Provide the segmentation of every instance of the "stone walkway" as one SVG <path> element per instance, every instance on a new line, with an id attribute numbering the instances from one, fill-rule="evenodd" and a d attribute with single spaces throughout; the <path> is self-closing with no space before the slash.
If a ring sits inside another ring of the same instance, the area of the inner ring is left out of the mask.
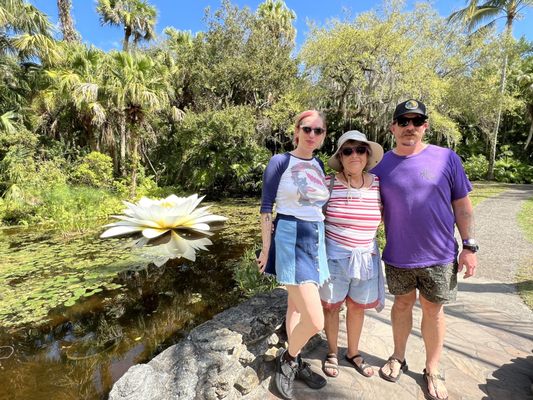
<path id="1" fill-rule="evenodd" d="M 526 307 L 516 293 L 514 282 L 514 274 L 519 265 L 533 258 L 533 245 L 524 239 L 517 227 L 516 215 L 525 199 L 533 196 L 533 185 L 515 185 L 499 196 L 483 201 L 475 210 L 477 237 L 480 246 L 478 275 L 473 278 L 463 279 L 461 274 L 457 301 L 445 307 L 447 318 L 447 333 L 441 367 L 445 375 L 450 400 L 533 400 L 533 312 Z M 319 391 L 310 390 L 300 382 L 296 383 L 296 399 L 374 400 L 383 399 L 420 400 L 425 398 L 426 390 L 422 375 L 425 356 L 420 330 L 421 309 L 415 307 L 413 330 L 408 343 L 407 360 L 409 369 L 396 384 L 387 382 L 379 377 L 377 370 L 392 352 L 393 343 L 390 322 L 390 311 L 393 299 L 388 295 L 385 308 L 380 314 L 370 310 L 366 316 L 360 348 L 369 363 L 375 366 L 375 375 L 371 378 L 364 378 L 344 361 L 344 353 L 346 349 L 346 330 L 342 319 L 339 341 L 340 376 L 336 378 L 328 378 L 328 385 Z M 320 372 L 321 363 L 327 352 L 325 337 L 321 337 L 323 341 L 303 356 Z M 271 383 L 270 398 L 277 399 L 276 392 Z"/>

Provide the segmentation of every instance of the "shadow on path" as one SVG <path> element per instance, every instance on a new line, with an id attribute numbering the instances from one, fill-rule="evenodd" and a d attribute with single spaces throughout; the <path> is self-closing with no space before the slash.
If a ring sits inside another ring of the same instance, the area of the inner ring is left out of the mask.
<path id="1" fill-rule="evenodd" d="M 508 363 L 503 365 L 493 372 L 494 379 L 488 379 L 486 384 L 479 385 L 479 387 L 487 396 L 481 400 L 503 399 L 510 400 L 518 400 L 533 399 L 533 379 L 532 375 L 533 367 L 533 356 L 519 357 L 513 359 Z"/>

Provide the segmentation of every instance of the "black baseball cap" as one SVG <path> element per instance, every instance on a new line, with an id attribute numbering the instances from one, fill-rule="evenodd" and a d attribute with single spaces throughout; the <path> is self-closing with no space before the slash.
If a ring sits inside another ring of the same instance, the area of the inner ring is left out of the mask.
<path id="1" fill-rule="evenodd" d="M 393 116 L 393 120 L 396 120 L 400 116 L 411 113 L 414 113 L 422 115 L 427 118 L 428 116 L 426 112 L 426 106 L 421 102 L 414 99 L 410 99 L 397 105 L 394 112 Z"/>

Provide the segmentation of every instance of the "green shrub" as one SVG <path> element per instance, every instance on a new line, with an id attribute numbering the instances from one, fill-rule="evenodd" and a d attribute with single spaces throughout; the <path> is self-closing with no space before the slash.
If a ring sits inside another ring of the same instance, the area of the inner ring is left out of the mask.
<path id="1" fill-rule="evenodd" d="M 37 185 L 38 187 L 43 188 L 43 186 L 53 186 L 57 184 L 65 184 L 67 181 L 67 175 L 63 171 L 66 169 L 65 164 L 65 160 L 61 159 L 53 159 L 49 160 L 41 161 L 36 164 L 36 177 L 38 182 Z"/>
<path id="2" fill-rule="evenodd" d="M 533 183 L 533 166 L 528 165 L 510 157 L 504 157 L 495 161 L 494 176 L 496 181 L 510 183 Z"/>
<path id="3" fill-rule="evenodd" d="M 247 250 L 244 254 L 234 265 L 233 271 L 235 280 L 238 288 L 244 296 L 251 297 L 260 293 L 270 291 L 278 286 L 275 278 L 259 273 L 257 266 L 255 255 L 255 250 L 252 248 Z"/>
<path id="4" fill-rule="evenodd" d="M 137 187 L 135 199 L 131 199 L 131 177 L 129 176 L 122 179 L 113 181 L 112 186 L 113 192 L 115 192 L 117 196 L 124 199 L 137 200 L 142 197 L 157 198 L 164 198 L 171 194 L 175 194 L 179 196 L 180 191 L 173 187 L 160 188 L 151 176 L 144 176 L 144 170 L 140 167 L 137 179 Z"/>
<path id="5" fill-rule="evenodd" d="M 81 162 L 76 166 L 72 172 L 71 179 L 72 183 L 90 186 L 97 188 L 110 188 L 113 181 L 113 166 L 112 159 L 110 156 L 94 151 L 93 151 L 82 158 Z"/>
<path id="6" fill-rule="evenodd" d="M 239 106 L 229 107 L 223 110 L 200 113 L 188 113 L 176 129 L 170 143 L 164 143 L 160 150 L 160 162 L 165 164 L 164 184 L 181 186 L 187 191 L 208 193 L 219 197 L 230 194 L 246 194 L 259 193 L 261 185 L 263 171 L 271 153 L 257 140 L 256 129 L 256 117 L 252 107 Z"/>
<path id="7" fill-rule="evenodd" d="M 109 214 L 118 213 L 122 210 L 123 206 L 119 198 L 111 194 L 107 190 L 93 188 L 86 186 L 79 186 L 57 185 L 52 188 L 41 195 L 42 203 L 38 210 L 38 214 L 33 217 L 32 221 L 39 222 L 43 222 L 59 228 L 64 231 L 77 230 L 84 230 L 100 225 L 102 221 L 106 220 Z"/>
<path id="8" fill-rule="evenodd" d="M 486 157 L 482 154 L 478 154 L 470 157 L 468 159 L 464 164 L 464 168 L 468 177 L 470 181 L 481 180 L 485 180 L 488 170 L 488 161 Z"/>

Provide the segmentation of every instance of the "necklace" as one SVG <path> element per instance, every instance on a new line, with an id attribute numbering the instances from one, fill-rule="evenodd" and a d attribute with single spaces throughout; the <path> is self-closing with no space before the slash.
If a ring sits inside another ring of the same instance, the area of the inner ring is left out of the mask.
<path id="1" fill-rule="evenodd" d="M 352 186 L 351 181 L 351 175 L 349 175 L 350 179 L 347 178 L 345 173 L 346 172 L 342 171 L 343 176 L 345 180 L 348 184 L 348 189 L 353 188 L 358 190 L 362 188 L 363 187 L 365 183 L 364 178 L 364 172 L 361 172 L 361 179 L 362 181 L 360 186 L 358 187 Z"/>
<path id="2" fill-rule="evenodd" d="M 364 185 L 365 181 L 364 180 L 364 172 L 361 173 L 361 177 L 362 181 L 361 185 L 358 187 L 352 187 L 351 183 L 351 179 L 348 179 L 344 171 L 342 171 L 343 176 L 348 186 L 347 196 L 345 201 L 347 205 L 351 199 L 352 200 L 354 197 L 359 201 L 361 200 L 362 194 L 360 190 Z M 352 188 L 355 189 L 355 196 L 352 195 Z M 351 175 L 348 176 L 351 178 Z"/>

